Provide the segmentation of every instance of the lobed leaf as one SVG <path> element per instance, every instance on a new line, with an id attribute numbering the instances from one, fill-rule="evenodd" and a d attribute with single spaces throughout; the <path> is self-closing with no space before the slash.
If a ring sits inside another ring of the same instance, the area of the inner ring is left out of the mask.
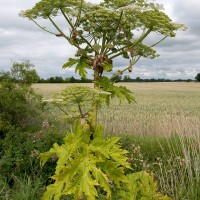
<path id="1" fill-rule="evenodd" d="M 79 59 L 77 59 L 69 58 L 67 63 L 64 64 L 62 68 L 65 69 L 65 68 L 69 68 L 76 64 L 78 61 L 79 63 Z"/>
<path id="2" fill-rule="evenodd" d="M 76 123 L 75 133 L 69 133 L 64 139 L 64 144 L 60 146 L 56 144 L 53 147 L 49 152 L 42 153 L 40 157 L 44 164 L 52 155 L 57 155 L 58 159 L 55 174 L 55 175 L 51 178 L 55 180 L 54 184 L 47 186 L 47 190 L 44 194 L 43 199 L 60 199 L 64 195 L 68 195 L 73 194 L 75 199 L 86 196 L 88 200 L 93 200 L 98 196 L 97 187 L 101 187 L 106 193 L 106 198 L 111 198 L 110 182 L 114 182 L 119 186 L 123 182 L 127 182 L 127 179 L 124 174 L 124 168 L 130 168 L 129 164 L 127 163 L 125 155 L 126 151 L 122 150 L 117 143 L 120 138 L 101 138 L 102 131 L 102 127 L 98 127 L 95 131 L 94 138 L 93 140 L 89 142 L 89 138 L 92 133 L 88 134 L 85 134 L 84 130 L 79 121 Z"/>

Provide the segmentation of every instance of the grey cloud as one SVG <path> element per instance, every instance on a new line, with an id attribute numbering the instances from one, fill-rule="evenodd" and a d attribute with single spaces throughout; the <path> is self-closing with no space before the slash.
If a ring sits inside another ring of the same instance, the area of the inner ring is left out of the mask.
<path id="1" fill-rule="evenodd" d="M 58 76 L 78 76 L 73 74 L 73 69 L 62 70 L 62 65 L 67 61 L 69 57 L 74 57 L 75 49 L 68 44 L 63 38 L 58 38 L 43 31 L 29 20 L 18 17 L 18 13 L 22 10 L 33 7 L 38 0 L 27 1 L 19 0 L 1 0 L 0 15 L 1 20 L 0 23 L 0 65 L 1 69 L 6 70 L 10 67 L 13 61 L 19 61 L 23 59 L 28 59 L 35 64 L 36 69 L 41 77 Z M 135 66 L 132 74 L 126 74 L 134 77 L 153 78 L 194 78 L 197 72 L 200 72 L 200 43 L 198 40 L 200 32 L 200 24 L 198 20 L 200 17 L 199 6 L 200 8 L 200 1 L 192 0 L 177 0 L 175 1 L 171 0 L 164 2 L 160 0 L 161 3 L 166 3 L 171 10 L 170 13 L 171 17 L 177 21 L 185 24 L 188 26 L 188 30 L 184 32 L 177 32 L 177 36 L 174 38 L 169 38 L 155 48 L 160 55 L 160 57 L 153 60 L 149 59 L 141 59 Z M 115 70 L 120 69 L 129 64 L 128 60 L 121 58 L 114 59 Z M 152 34 L 149 39 L 144 42 L 151 44 L 159 39 L 157 35 Z M 41 25 L 44 26 L 53 31 L 56 31 L 47 21 L 40 20 Z M 59 17 L 59 23 L 65 27 L 64 21 Z M 100 0 L 93 1 L 90 2 L 100 2 Z M 92 77 L 90 70 L 89 77 Z"/>

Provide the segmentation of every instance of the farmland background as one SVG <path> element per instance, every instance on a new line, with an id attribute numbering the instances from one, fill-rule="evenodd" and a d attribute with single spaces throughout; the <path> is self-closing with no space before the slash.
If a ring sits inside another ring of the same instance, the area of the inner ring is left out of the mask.
<path id="1" fill-rule="evenodd" d="M 110 134 L 124 134 L 155 135 L 170 135 L 176 133 L 190 135 L 200 135 L 200 84 L 194 82 L 190 83 L 167 83 L 118 83 L 126 86 L 133 91 L 135 97 L 136 103 L 130 104 L 123 102 L 120 106 L 118 101 L 114 101 L 109 108 L 105 105 L 101 109 L 99 118 L 99 122 L 104 125 L 105 133 Z M 47 98 L 51 98 L 52 94 L 56 92 L 59 92 L 66 87 L 73 85 L 79 85 L 77 84 L 35 84 L 33 87 L 35 88 Z M 83 84 L 87 86 L 92 87 L 92 84 Z"/>
<path id="2" fill-rule="evenodd" d="M 133 91 L 136 102 L 128 105 L 124 100 L 120 105 L 117 100 L 113 100 L 109 108 L 103 104 L 99 113 L 98 120 L 104 127 L 104 132 L 106 137 L 120 135 L 119 143 L 122 148 L 128 151 L 127 156 L 132 169 L 126 173 L 134 173 L 145 171 L 154 174 L 158 183 L 159 191 L 175 200 L 200 200 L 200 194 L 200 111 L 200 84 L 196 82 L 169 83 L 163 82 L 161 83 L 118 83 L 126 86 Z M 38 95 L 40 105 L 33 101 L 21 102 L 20 106 L 17 113 L 24 113 L 28 108 L 29 111 L 23 123 L 24 127 L 15 129 L 11 127 L 4 137 L 0 139 L 0 199 L 4 200 L 23 200 L 28 199 L 32 200 L 41 199 L 46 187 L 51 180 L 50 179 L 54 172 L 56 161 L 54 157 L 48 162 L 47 166 L 41 167 L 38 157 L 41 152 L 47 151 L 56 143 L 61 145 L 66 134 L 72 131 L 73 127 L 63 112 L 49 102 L 41 101 Z M 44 99 L 51 99 L 56 92 L 60 92 L 67 87 L 80 84 L 54 84 L 34 84 L 33 87 L 41 94 Z M 10 95 L 12 103 L 9 103 L 9 108 L 17 102 L 16 98 L 13 94 L 21 95 L 23 91 L 16 87 L 15 92 L 5 93 Z M 6 95 L 2 95 L 2 102 L 6 105 L 10 102 Z M 112 199 L 119 199 L 116 192 L 117 188 L 113 185 L 113 195 Z M 81 84 L 82 85 L 92 87 L 92 84 Z M 102 200 L 106 198 L 99 197 L 98 200 Z M 19 107 L 11 107 L 15 109 Z"/>

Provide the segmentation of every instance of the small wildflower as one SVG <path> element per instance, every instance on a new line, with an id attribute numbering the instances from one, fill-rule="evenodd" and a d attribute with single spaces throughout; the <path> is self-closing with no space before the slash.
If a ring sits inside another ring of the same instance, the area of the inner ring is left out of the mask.
<path id="1" fill-rule="evenodd" d="M 47 120 L 43 121 L 42 125 L 42 129 L 48 129 L 49 128 L 49 124 Z"/>
<path id="2" fill-rule="evenodd" d="M 31 153 L 30 157 L 35 158 L 37 158 L 39 156 L 40 152 L 37 150 L 35 149 L 31 151 Z"/>

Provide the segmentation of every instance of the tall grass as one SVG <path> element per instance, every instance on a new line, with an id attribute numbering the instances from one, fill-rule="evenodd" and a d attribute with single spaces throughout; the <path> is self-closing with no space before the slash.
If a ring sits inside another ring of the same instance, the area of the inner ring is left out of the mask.
<path id="1" fill-rule="evenodd" d="M 175 132 L 183 134 L 185 133 L 189 134 L 200 133 L 200 84 L 198 83 L 125 83 L 119 83 L 126 86 L 133 91 L 135 97 L 137 102 L 129 105 L 125 102 L 120 105 L 117 101 L 112 102 L 110 108 L 103 106 L 100 111 L 99 122 L 104 125 L 105 132 L 110 133 L 132 134 L 153 135 L 169 135 Z M 59 92 L 63 89 L 72 85 L 70 84 L 35 84 L 34 87 L 38 89 L 41 93 L 47 97 L 51 97 L 52 93 Z M 92 84 L 83 84 L 91 88 Z"/>
<path id="2" fill-rule="evenodd" d="M 29 176 L 23 177 L 18 177 L 13 175 L 12 178 L 13 183 L 12 187 L 9 186 L 6 180 L 3 181 L 0 181 L 0 200 L 33 200 L 40 199 L 44 190 L 44 186 L 42 186 L 42 182 L 41 181 L 38 177 L 35 179 L 34 178 Z M 3 180 L 3 176 L 2 179 Z"/>
<path id="3" fill-rule="evenodd" d="M 121 144 L 124 148 L 128 150 L 129 161 L 132 167 L 134 172 L 143 170 L 152 171 L 158 179 L 160 190 L 163 194 L 167 194 L 175 200 L 200 200 L 200 135 L 191 135 L 193 136 L 178 134 L 172 134 L 174 135 L 160 136 L 155 137 L 151 135 L 125 135 L 121 139 Z"/>
<path id="4" fill-rule="evenodd" d="M 120 105 L 115 100 L 110 107 L 103 106 L 100 111 L 99 122 L 104 125 L 105 134 L 118 134 L 122 135 L 129 134 L 122 143 L 124 148 L 126 146 L 130 153 L 130 160 L 135 168 L 135 170 L 148 169 L 152 169 L 158 178 L 160 187 L 162 193 L 167 194 L 177 200 L 200 200 L 200 84 L 196 83 L 131 83 L 125 85 L 133 91 L 137 101 L 137 103 L 129 105 L 125 102 Z M 36 85 L 48 98 L 52 92 L 58 92 L 67 86 L 67 84 L 57 84 L 55 87 L 50 84 L 48 85 Z"/>
<path id="5" fill-rule="evenodd" d="M 158 163 L 160 169 L 160 173 L 158 173 L 158 177 L 160 182 L 161 190 L 165 193 L 172 196 L 177 200 L 200 200 L 200 134 L 191 135 L 187 135 L 178 133 L 176 135 L 176 139 L 172 139 L 171 137 L 166 137 L 166 140 L 169 147 L 169 152 L 163 151 L 166 157 L 171 153 L 171 156 L 167 163 L 162 164 L 162 162 Z M 161 146 L 162 149 L 162 143 Z"/>
<path id="6" fill-rule="evenodd" d="M 145 85 L 141 85 L 133 91 L 137 102 L 130 105 L 126 103 L 122 103 L 121 105 L 116 101 L 109 107 L 111 108 L 103 107 L 100 111 L 99 122 L 103 124 L 105 129 L 105 132 L 112 133 L 150 135 L 169 135 L 175 132 L 183 134 L 187 133 L 188 134 L 200 134 L 200 84 L 193 89 L 193 85 L 189 89 L 189 86 L 180 84 L 180 88 L 173 87 L 173 85 L 162 90 L 153 85 L 152 87 Z M 133 84 L 129 85 L 130 89 Z"/>

